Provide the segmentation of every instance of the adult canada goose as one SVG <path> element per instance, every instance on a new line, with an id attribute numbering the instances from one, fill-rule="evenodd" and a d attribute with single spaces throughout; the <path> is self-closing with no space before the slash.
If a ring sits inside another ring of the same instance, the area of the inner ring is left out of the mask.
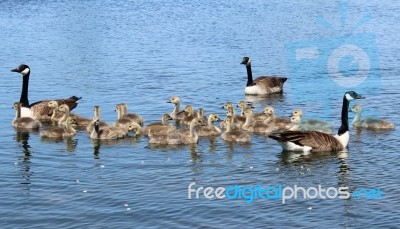
<path id="1" fill-rule="evenodd" d="M 148 125 L 144 127 L 143 131 L 146 136 L 150 133 L 154 133 L 160 135 L 166 134 L 170 131 L 176 129 L 176 127 L 168 123 L 169 120 L 172 120 L 172 118 L 169 114 L 165 114 L 162 116 L 162 120 L 161 122 L 157 122 L 151 123 Z"/>
<path id="2" fill-rule="evenodd" d="M 192 105 L 187 105 L 183 111 L 180 112 L 184 113 L 183 112 L 185 113 L 185 117 L 182 118 L 180 122 L 182 124 L 186 125 L 190 125 L 191 121 L 198 116 L 196 115 L 198 114 L 196 114 Z"/>
<path id="3" fill-rule="evenodd" d="M 377 118 L 373 118 L 361 119 L 362 106 L 360 104 L 353 106 L 350 110 L 355 113 L 355 116 L 352 122 L 352 126 L 358 128 L 364 128 L 370 130 L 393 130 L 395 127 L 395 125 L 389 121 Z"/>
<path id="4" fill-rule="evenodd" d="M 336 152 L 344 149 L 348 146 L 349 140 L 349 136 L 348 115 L 349 105 L 350 101 L 357 99 L 362 99 L 366 98 L 362 96 L 353 91 L 349 91 L 344 94 L 343 101 L 341 116 L 341 125 L 338 131 L 338 134 L 334 136 L 324 133 L 316 131 L 289 131 L 267 135 L 271 138 L 277 141 L 282 146 L 283 150 L 290 151 L 318 152 L 325 151 Z"/>
<path id="5" fill-rule="evenodd" d="M 41 122 L 30 117 L 21 117 L 21 103 L 17 102 L 15 103 L 14 103 L 13 107 L 16 111 L 16 115 L 12 122 L 12 125 L 17 128 L 22 129 L 37 129 L 41 127 Z"/>
<path id="6" fill-rule="evenodd" d="M 121 116 L 122 114 L 121 118 L 126 118 L 137 123 L 141 126 L 143 126 L 144 122 L 144 119 L 140 116 L 136 114 L 132 113 L 128 113 L 128 107 L 126 103 L 121 103 L 122 112 Z"/>
<path id="7" fill-rule="evenodd" d="M 251 62 L 249 57 L 243 57 L 241 64 L 246 65 L 247 73 L 247 82 L 245 90 L 245 94 L 248 95 L 266 95 L 276 93 L 282 93 L 283 89 L 283 85 L 284 83 L 287 79 L 286 77 L 276 76 L 262 76 L 257 78 L 253 80 L 251 65 Z"/>
<path id="8" fill-rule="evenodd" d="M 194 118 L 191 122 L 191 123 L 189 127 L 189 132 L 188 132 L 183 129 L 178 129 L 171 131 L 166 135 L 161 135 L 149 134 L 149 143 L 152 144 L 162 144 L 175 145 L 192 144 L 196 144 L 198 141 L 198 135 L 195 127 L 204 125 L 204 124 L 200 119 L 196 118 Z"/>
<path id="9" fill-rule="evenodd" d="M 174 120 L 178 120 L 178 121 L 185 117 L 185 113 L 180 110 L 180 105 L 181 101 L 179 97 L 173 95 L 167 103 L 171 103 L 175 105 L 175 107 L 173 111 L 172 111 L 170 115 Z"/>
<path id="10" fill-rule="evenodd" d="M 93 125 L 95 126 L 90 134 L 90 138 L 93 139 L 120 139 L 124 138 L 128 135 L 129 127 L 128 129 L 116 127 L 114 126 L 105 126 L 101 127 L 99 123 L 100 123 L 99 120 L 95 120 L 95 121 Z"/>
<path id="11" fill-rule="evenodd" d="M 332 127 L 331 123 L 316 119 L 308 119 L 304 120 L 302 116 L 303 116 L 303 113 L 301 109 L 295 109 L 297 110 L 293 110 L 291 114 L 291 117 L 299 117 L 299 130 L 310 131 L 316 131 L 323 132 L 328 134 L 332 134 Z"/>
<path id="12" fill-rule="evenodd" d="M 68 117 L 72 117 L 77 122 L 72 125 L 75 127 L 79 127 L 81 128 L 85 127 L 91 123 L 91 119 L 86 118 L 75 114 L 70 113 L 69 107 L 65 104 L 63 104 L 58 107 L 58 111 L 62 113 L 63 114 L 61 118 L 58 120 L 58 124 L 62 126 L 63 125 L 65 125 L 65 123 Z"/>
<path id="13" fill-rule="evenodd" d="M 207 122 L 207 126 L 200 126 L 196 127 L 196 131 L 198 135 L 203 137 L 206 136 L 217 136 L 221 134 L 221 130 L 215 126 L 214 127 L 213 122 L 219 121 L 221 120 L 218 115 L 218 114 L 213 113 L 209 115 Z"/>
<path id="14" fill-rule="evenodd" d="M 100 120 L 100 107 L 98 106 L 94 106 L 93 112 L 94 110 L 94 116 L 91 121 L 87 126 L 86 128 L 87 132 L 91 133 L 93 131 L 94 127 L 94 122 L 98 121 L 99 120 Z M 98 124 L 100 128 L 105 126 L 109 126 L 108 125 L 106 122 L 102 121 L 99 121 Z"/>
<path id="15" fill-rule="evenodd" d="M 45 138 L 54 138 L 58 139 L 67 138 L 74 136 L 76 134 L 76 130 L 71 126 L 77 124 L 75 118 L 69 117 L 68 117 L 66 121 L 66 125 L 63 127 L 58 127 L 52 128 L 45 130 L 40 131 L 40 135 Z"/>
<path id="16" fill-rule="evenodd" d="M 227 116 L 224 121 L 225 122 L 226 122 L 227 129 L 226 130 L 221 136 L 223 140 L 230 142 L 246 143 L 251 142 L 251 136 L 247 131 L 241 130 L 233 130 L 232 128 L 233 126 L 232 125 L 233 117 L 231 116 Z"/>
<path id="17" fill-rule="evenodd" d="M 45 121 L 49 121 L 52 114 L 52 109 L 46 105 L 51 100 L 44 100 L 33 103 L 30 104 L 28 98 L 28 91 L 29 83 L 30 69 L 26 64 L 22 64 L 16 68 L 11 70 L 13 72 L 17 72 L 22 74 L 23 78 L 22 89 L 21 93 L 20 102 L 22 107 L 21 112 L 21 117 L 30 117 L 36 119 Z M 55 99 L 60 104 L 67 104 L 72 111 L 77 105 L 77 101 L 81 99 L 81 97 L 72 96 L 72 97 L 64 99 Z"/>

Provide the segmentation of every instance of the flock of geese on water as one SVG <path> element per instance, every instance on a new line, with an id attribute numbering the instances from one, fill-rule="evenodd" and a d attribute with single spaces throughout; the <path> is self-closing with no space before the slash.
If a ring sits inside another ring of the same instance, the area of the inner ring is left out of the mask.
<path id="1" fill-rule="evenodd" d="M 117 118 L 113 124 L 108 124 L 100 119 L 100 106 L 94 106 L 94 118 L 86 118 L 71 112 L 77 105 L 78 97 L 74 96 L 65 99 L 45 100 L 29 104 L 28 91 L 30 68 L 23 64 L 10 71 L 20 73 L 23 77 L 23 82 L 20 101 L 15 103 L 13 107 L 16 111 L 16 115 L 12 122 L 13 126 L 19 130 L 39 129 L 44 125 L 49 127 L 40 131 L 40 135 L 44 138 L 54 138 L 58 139 L 69 138 L 75 135 L 77 129 L 86 130 L 91 139 L 119 139 L 127 137 L 130 131 L 137 135 L 146 135 L 150 144 L 172 145 L 193 144 L 198 142 L 199 137 L 216 136 L 220 135 L 224 141 L 243 143 L 251 142 L 251 133 L 265 134 L 270 138 L 275 140 L 282 146 L 283 150 L 292 151 L 314 152 L 327 151 L 333 152 L 345 149 L 349 141 L 349 135 L 348 114 L 350 101 L 365 98 L 353 91 L 349 91 L 344 94 L 341 115 L 341 125 L 336 135 L 332 135 L 332 127 L 330 123 L 315 119 L 303 120 L 303 110 L 293 110 L 289 119 L 275 116 L 274 107 L 265 107 L 262 113 L 254 113 L 252 107 L 244 101 L 237 103 L 227 102 L 222 106 L 227 112 L 223 122 L 217 113 L 211 113 L 206 118 L 203 108 L 194 109 L 192 105 L 187 105 L 184 109 L 180 110 L 181 99 L 173 95 L 168 102 L 175 106 L 171 113 L 162 115 L 161 122 L 156 122 L 144 125 L 144 119 L 137 114 L 128 113 L 127 103 L 116 104 Z M 247 67 L 247 82 L 245 90 L 245 95 L 265 95 L 275 93 L 282 93 L 283 85 L 287 78 L 279 76 L 262 76 L 253 80 L 251 62 L 248 57 L 244 57 L 241 63 Z M 361 119 L 362 105 L 355 105 L 349 110 L 356 114 L 352 123 L 353 127 L 374 130 L 391 130 L 395 128 L 394 124 L 389 121 L 375 118 Z M 240 108 L 240 114 L 235 114 L 235 107 Z M 168 120 L 175 120 L 178 125 L 171 124 Z M 218 121 L 222 121 L 219 126 L 214 125 Z"/>

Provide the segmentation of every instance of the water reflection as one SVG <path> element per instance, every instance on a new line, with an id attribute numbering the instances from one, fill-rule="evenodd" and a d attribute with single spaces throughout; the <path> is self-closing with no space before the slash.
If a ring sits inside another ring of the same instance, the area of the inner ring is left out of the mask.
<path id="1" fill-rule="evenodd" d="M 300 163 L 307 162 L 307 163 L 311 161 L 322 160 L 326 158 L 336 157 L 340 160 L 344 160 L 348 158 L 348 151 L 346 150 L 342 150 L 344 151 L 336 152 L 300 152 L 284 151 L 283 150 L 279 156 L 283 164 Z"/>
<path id="2" fill-rule="evenodd" d="M 135 144 L 140 140 L 142 136 L 141 135 L 137 135 L 133 137 L 129 137 L 122 139 L 91 139 L 92 144 L 93 148 L 93 153 L 94 159 L 100 159 L 100 157 L 99 156 L 101 147 L 106 147 L 122 145 L 131 145 Z"/>
<path id="3" fill-rule="evenodd" d="M 65 143 L 66 147 L 66 151 L 69 152 L 75 152 L 78 144 L 78 139 L 70 138 L 63 139 L 55 138 L 44 138 L 42 137 L 40 141 L 42 142 L 40 143 L 54 143 L 58 144 L 61 143 Z"/>
<path id="4" fill-rule="evenodd" d="M 20 142 L 21 144 L 23 155 L 22 157 L 18 157 L 18 163 L 22 165 L 20 171 L 22 176 L 22 180 L 20 184 L 24 185 L 23 186 L 23 190 L 29 191 L 26 193 L 29 194 L 30 187 L 31 181 L 30 179 L 33 173 L 31 171 L 31 161 L 30 161 L 32 154 L 30 148 L 29 141 L 30 137 L 30 133 L 26 131 L 17 131 L 14 139 L 16 142 Z"/>
<path id="5" fill-rule="evenodd" d="M 256 104 L 254 105 L 261 104 L 269 104 L 280 103 L 284 101 L 285 99 L 285 98 L 284 94 L 279 94 L 272 94 L 261 96 L 245 95 L 245 101 L 251 103 Z"/>

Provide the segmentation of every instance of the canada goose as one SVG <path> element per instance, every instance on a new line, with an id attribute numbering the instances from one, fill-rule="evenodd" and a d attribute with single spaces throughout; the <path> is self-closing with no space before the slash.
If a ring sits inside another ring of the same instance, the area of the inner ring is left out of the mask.
<path id="1" fill-rule="evenodd" d="M 52 109 L 46 105 L 51 100 L 44 100 L 29 104 L 28 95 L 29 78 L 30 74 L 30 69 L 26 64 L 22 64 L 16 68 L 11 70 L 13 72 L 17 72 L 23 75 L 23 81 L 21 94 L 20 101 L 22 107 L 21 110 L 21 117 L 29 117 L 43 121 L 49 121 L 52 114 Z M 64 99 L 57 99 L 59 104 L 67 104 L 72 111 L 77 105 L 77 101 L 81 99 L 81 97 L 72 96 L 72 97 Z"/>
<path id="2" fill-rule="evenodd" d="M 213 113 L 209 115 L 207 122 L 207 126 L 200 126 L 196 127 L 196 131 L 199 137 L 200 136 L 217 136 L 221 134 L 221 130 L 215 126 L 214 127 L 213 122 L 222 120 L 218 117 L 218 114 Z"/>
<path id="3" fill-rule="evenodd" d="M 30 117 L 21 117 L 21 103 L 17 102 L 15 103 L 14 103 L 13 107 L 16 111 L 16 115 L 12 122 L 12 125 L 17 128 L 24 129 L 37 129 L 41 127 L 41 122 Z"/>
<path id="4" fill-rule="evenodd" d="M 314 152 L 327 151 L 336 152 L 344 149 L 348 146 L 349 140 L 349 136 L 348 115 L 349 105 L 350 101 L 357 99 L 362 99 L 366 98 L 362 96 L 353 91 L 349 91 L 344 94 L 343 101 L 341 116 L 341 125 L 338 131 L 338 134 L 334 136 L 324 133 L 316 131 L 289 131 L 267 135 L 271 138 L 277 141 L 282 146 L 283 150 L 290 151 L 303 151 L 305 152 L 310 151 Z"/>
<path id="5" fill-rule="evenodd" d="M 168 120 L 172 120 L 172 117 L 168 114 L 164 114 L 162 117 L 162 121 L 160 122 L 155 122 L 148 125 L 144 127 L 143 131 L 146 136 L 151 132 L 151 133 L 160 134 L 158 135 L 166 134 L 170 131 L 176 129 L 175 126 L 170 125 L 168 122 Z"/>
<path id="6" fill-rule="evenodd" d="M 180 102 L 181 104 L 180 98 L 176 96 L 172 96 L 168 102 L 166 103 L 171 103 L 175 105 L 175 107 L 171 114 L 169 115 L 175 120 L 181 120 L 184 116 L 185 118 L 185 113 L 180 110 Z"/>
<path id="7" fill-rule="evenodd" d="M 128 130 L 134 132 L 136 136 L 138 136 L 142 134 L 143 133 L 142 128 L 139 124 L 135 122 L 131 122 L 128 126 Z"/>
<path id="8" fill-rule="evenodd" d="M 226 102 L 222 107 L 223 109 L 228 110 L 229 107 L 233 107 L 233 103 L 231 102 Z"/>
<path id="9" fill-rule="evenodd" d="M 244 110 L 244 111 L 246 118 L 246 120 L 242 127 L 242 129 L 250 132 L 259 133 L 270 133 L 274 131 L 276 127 L 275 127 L 274 123 L 259 121 L 254 120 L 253 115 L 253 110 L 252 108 L 248 108 Z"/>
<path id="10" fill-rule="evenodd" d="M 262 113 L 266 115 L 267 115 L 268 118 L 263 121 L 267 122 L 266 120 L 270 121 L 268 122 L 272 122 L 276 125 L 280 125 L 281 124 L 285 125 L 286 123 L 290 122 L 289 120 L 283 117 L 278 117 L 275 115 L 275 111 L 273 107 L 270 106 L 266 107 Z"/>
<path id="11" fill-rule="evenodd" d="M 90 134 L 90 138 L 93 139 L 120 139 L 124 138 L 128 135 L 129 127 L 128 128 L 128 129 L 116 127 L 114 126 L 105 126 L 101 127 L 100 125 L 100 121 L 99 120 L 95 120 L 93 124 L 95 126 Z"/>
<path id="12" fill-rule="evenodd" d="M 91 133 L 93 131 L 94 127 L 94 123 L 95 121 L 100 120 L 100 107 L 98 106 L 94 106 L 93 112 L 94 110 L 94 116 L 91 121 L 87 126 L 86 128 L 87 132 Z M 100 121 L 99 121 L 98 124 L 100 128 L 105 126 L 109 126 L 108 125 L 106 122 Z"/>
<path id="13" fill-rule="evenodd" d="M 232 122 L 232 130 L 235 129 L 241 129 L 244 124 L 246 120 L 246 117 L 244 116 L 239 115 L 235 115 L 235 112 L 234 107 L 229 107 L 227 112 L 227 116 L 229 116 L 233 117 Z M 226 122 L 222 122 L 220 125 L 221 129 L 225 129 L 227 128 L 227 124 Z"/>
<path id="14" fill-rule="evenodd" d="M 91 119 L 86 118 L 82 116 L 71 113 L 70 112 L 69 106 L 65 105 L 67 104 L 61 104 L 63 105 L 59 106 L 57 100 L 53 100 L 48 102 L 48 107 L 52 108 L 53 109 L 51 119 L 54 122 L 58 122 L 59 125 L 65 125 L 66 120 L 69 116 L 75 119 L 77 123 L 73 125 L 75 126 L 82 127 L 85 127 L 91 123 Z"/>
<path id="15" fill-rule="evenodd" d="M 274 114 L 274 111 L 272 107 L 266 107 L 261 113 L 257 113 L 253 115 L 254 120 L 257 121 L 265 122 L 266 123 L 271 121 L 276 118 Z M 285 120 L 280 118 L 276 120 L 279 120 L 283 121 Z"/>
<path id="16" fill-rule="evenodd" d="M 240 115 L 243 116 L 244 116 L 244 111 L 247 107 L 247 103 L 244 101 L 240 101 L 237 106 L 238 107 L 241 109 Z"/>
<path id="17" fill-rule="evenodd" d="M 127 118 L 137 123 L 141 126 L 143 126 L 144 120 L 143 118 L 136 114 L 132 113 L 128 113 L 128 107 L 126 103 L 121 103 L 122 113 L 122 118 Z"/>
<path id="18" fill-rule="evenodd" d="M 353 106 L 350 110 L 355 113 L 355 116 L 352 122 L 352 126 L 358 128 L 364 128 L 370 130 L 393 130 L 395 127 L 395 125 L 389 121 L 381 119 L 375 118 L 373 118 L 361 119 L 362 106 L 360 104 Z"/>
<path id="19" fill-rule="evenodd" d="M 275 125 L 272 132 L 290 131 L 297 131 L 301 130 L 299 126 L 301 121 L 301 117 L 299 116 L 294 116 L 290 117 L 290 120 L 285 123 L 280 123 L 279 125 Z M 323 132 L 322 130 L 321 132 Z"/>
<path id="20" fill-rule="evenodd" d="M 62 117 L 63 115 L 64 114 L 58 111 L 59 106 L 57 101 L 53 100 L 52 100 L 48 102 L 48 108 L 49 106 L 52 110 L 51 121 L 56 122 L 58 122 Z"/>
<path id="21" fill-rule="evenodd" d="M 283 85 L 284 83 L 287 79 L 286 77 L 276 76 L 263 76 L 259 77 L 254 80 L 253 79 L 251 67 L 251 62 L 249 57 L 243 57 L 241 64 L 246 65 L 247 73 L 247 78 L 248 76 L 245 92 L 246 95 L 265 95 L 275 93 L 282 93 L 283 89 Z"/>
<path id="22" fill-rule="evenodd" d="M 58 107 L 58 111 L 63 114 L 61 118 L 58 120 L 58 124 L 61 126 L 65 125 L 66 119 L 69 117 L 73 117 L 76 122 L 73 124 L 72 124 L 74 127 L 83 128 L 90 124 L 92 120 L 75 114 L 70 113 L 69 107 L 65 104 L 63 104 Z"/>
<path id="23" fill-rule="evenodd" d="M 197 114 L 197 118 L 201 119 L 204 123 L 207 123 L 208 122 L 208 118 L 204 115 L 204 109 L 202 108 L 198 108 Z"/>
<path id="24" fill-rule="evenodd" d="M 191 122 L 195 117 L 196 119 L 197 115 L 194 111 L 194 110 L 193 106 L 189 105 L 187 105 L 183 111 L 180 111 L 185 113 L 185 117 L 182 118 L 180 122 L 182 124 L 186 125 L 190 125 Z"/>
<path id="25" fill-rule="evenodd" d="M 166 135 L 163 135 L 149 134 L 149 143 L 152 144 L 164 144 L 173 145 L 192 144 L 196 144 L 198 141 L 198 135 L 195 127 L 204 125 L 204 124 L 200 119 L 196 118 L 194 118 L 191 122 L 189 128 L 189 132 L 188 132 L 183 129 L 178 129 L 171 131 Z"/>
<path id="26" fill-rule="evenodd" d="M 230 142 L 246 143 L 251 142 L 251 136 L 247 131 L 241 130 L 233 130 L 232 128 L 233 126 L 231 125 L 233 120 L 233 117 L 231 116 L 227 116 L 224 121 L 225 122 L 226 122 L 227 129 L 226 130 L 221 136 L 223 140 Z"/>
<path id="27" fill-rule="evenodd" d="M 116 107 L 115 111 L 117 112 L 117 119 L 113 124 L 113 126 L 120 128 L 122 128 L 126 130 L 127 132 L 129 124 L 132 122 L 132 119 L 128 118 L 129 117 L 124 116 L 124 108 L 123 104 L 117 104 Z"/>
<path id="28" fill-rule="evenodd" d="M 330 134 L 332 134 L 332 124 L 328 122 L 316 119 L 308 119 L 304 120 L 302 116 L 303 116 L 303 111 L 300 109 L 295 109 L 297 110 L 293 110 L 290 117 L 299 116 L 300 118 L 299 128 L 302 130 L 310 131 L 308 130 L 317 131 L 318 131 Z"/>
<path id="29" fill-rule="evenodd" d="M 77 124 L 75 118 L 69 117 L 68 117 L 65 123 L 65 126 L 63 127 L 57 127 L 45 130 L 40 131 L 40 135 L 45 138 L 58 138 L 56 139 L 68 138 L 73 136 L 76 134 L 76 130 L 71 126 L 75 124 Z"/>

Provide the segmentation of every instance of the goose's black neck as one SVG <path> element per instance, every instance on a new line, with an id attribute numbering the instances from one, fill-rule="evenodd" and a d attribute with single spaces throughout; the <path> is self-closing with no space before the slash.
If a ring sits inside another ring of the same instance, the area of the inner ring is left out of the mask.
<path id="1" fill-rule="evenodd" d="M 348 122 L 348 118 L 349 102 L 346 97 L 345 95 L 343 98 L 342 110 L 341 117 L 341 125 L 338 131 L 338 135 L 342 135 L 343 134 L 349 130 Z"/>
<path id="2" fill-rule="evenodd" d="M 247 81 L 247 86 L 246 84 L 247 88 L 249 86 L 254 86 L 252 74 L 251 65 L 249 62 L 246 66 L 248 80 Z"/>
<path id="3" fill-rule="evenodd" d="M 22 92 L 21 93 L 20 102 L 22 107 L 29 107 L 28 92 L 29 80 L 30 72 L 27 73 L 27 74 L 23 76 Z"/>

